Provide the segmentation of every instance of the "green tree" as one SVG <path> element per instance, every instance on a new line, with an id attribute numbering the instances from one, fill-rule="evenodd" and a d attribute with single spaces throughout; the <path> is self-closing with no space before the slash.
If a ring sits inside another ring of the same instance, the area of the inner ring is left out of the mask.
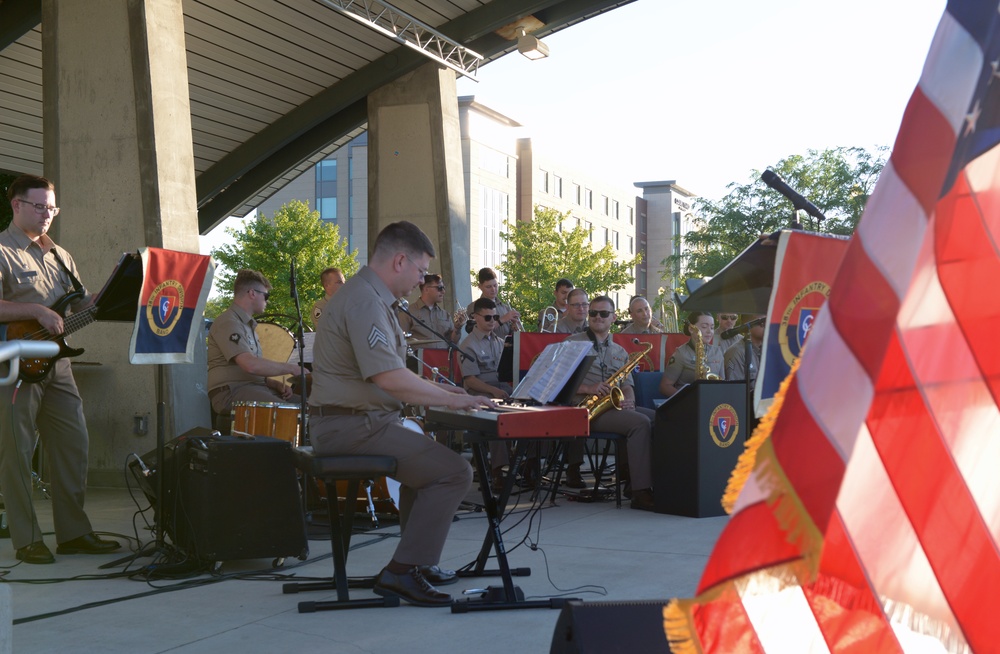
<path id="1" fill-rule="evenodd" d="M 319 273 L 327 267 L 340 267 L 348 277 L 358 271 L 357 250 L 347 253 L 347 241 L 340 236 L 338 227 L 322 221 L 317 211 L 310 211 L 308 204 L 295 200 L 283 206 L 270 218 L 260 214 L 255 221 L 248 221 L 242 229 L 227 228 L 226 232 L 235 239 L 235 244 L 227 244 L 212 250 L 212 256 L 221 264 L 215 273 L 218 286 L 226 297 L 210 300 L 205 316 L 213 318 L 230 304 L 237 270 L 247 268 L 260 271 L 267 277 L 273 286 L 268 304 L 268 315 L 281 325 L 289 326 L 294 322 L 295 310 L 294 301 L 290 295 L 290 265 L 294 257 L 300 306 L 307 325 L 313 303 L 324 295 Z"/>
<path id="2" fill-rule="evenodd" d="M 527 331 L 537 330 L 536 318 L 543 308 L 552 304 L 555 281 L 564 277 L 573 281 L 576 286 L 586 289 L 591 297 L 622 289 L 634 281 L 634 267 L 641 261 L 639 256 L 627 261 L 619 261 L 612 246 L 608 244 L 595 251 L 589 230 L 581 226 L 560 230 L 560 226 L 572 218 L 569 213 L 563 214 L 553 209 L 535 206 L 533 221 L 527 222 L 505 223 L 508 231 L 500 235 L 508 244 L 507 256 L 499 268 L 504 280 L 502 297 L 522 313 L 522 321 Z"/>
<path id="3" fill-rule="evenodd" d="M 681 279 L 713 276 L 761 235 L 789 226 L 792 211 L 790 202 L 783 196 L 760 181 L 761 171 L 752 170 L 748 184 L 728 184 L 729 193 L 719 201 L 701 199 L 696 205 L 695 228 L 684 236 L 683 253 L 666 258 L 663 263 L 667 271 L 680 270 Z M 772 169 L 790 185 L 811 201 L 825 214 L 827 220 L 820 222 L 800 211 L 803 228 L 818 232 L 848 235 L 854 230 L 888 156 L 889 147 L 881 146 L 872 151 L 857 147 L 842 147 L 821 151 L 809 150 L 806 155 L 793 155 L 782 160 Z"/>

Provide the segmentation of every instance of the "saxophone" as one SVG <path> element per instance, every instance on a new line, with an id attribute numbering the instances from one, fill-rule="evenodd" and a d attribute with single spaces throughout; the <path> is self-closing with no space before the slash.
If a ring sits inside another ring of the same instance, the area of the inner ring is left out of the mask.
<path id="1" fill-rule="evenodd" d="M 706 360 L 705 351 L 705 347 L 701 331 L 695 327 L 694 339 L 695 359 L 695 369 L 698 380 L 720 380 L 719 376 L 711 372 Z"/>
<path id="2" fill-rule="evenodd" d="M 643 350 L 631 353 L 626 364 L 609 377 L 605 382 L 611 386 L 610 393 L 603 395 L 592 395 L 577 405 L 580 408 L 587 408 L 590 421 L 610 409 L 621 410 L 621 402 L 625 398 L 619 386 L 629 374 L 634 370 L 653 347 L 652 343 L 645 341 Z"/>

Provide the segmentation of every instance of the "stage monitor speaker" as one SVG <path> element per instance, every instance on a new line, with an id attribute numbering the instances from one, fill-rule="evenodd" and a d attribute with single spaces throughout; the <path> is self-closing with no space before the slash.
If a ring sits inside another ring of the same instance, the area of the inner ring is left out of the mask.
<path id="1" fill-rule="evenodd" d="M 664 630 L 662 612 L 669 600 L 639 600 L 614 602 L 588 602 L 570 601 L 565 604 L 557 621 L 549 654 L 633 654 L 639 652 L 646 654 L 670 653 Z"/>
<path id="2" fill-rule="evenodd" d="M 144 477 L 143 489 L 155 507 L 157 520 L 163 520 L 164 529 L 175 545 L 197 559 L 211 561 L 272 557 L 305 557 L 308 551 L 303 510 L 289 441 L 259 436 L 250 441 L 220 434 L 204 429 L 194 429 L 165 445 L 163 466 L 159 465 L 155 451 L 141 457 L 152 474 Z M 163 502 L 158 501 L 155 496 L 157 474 L 163 474 Z"/>

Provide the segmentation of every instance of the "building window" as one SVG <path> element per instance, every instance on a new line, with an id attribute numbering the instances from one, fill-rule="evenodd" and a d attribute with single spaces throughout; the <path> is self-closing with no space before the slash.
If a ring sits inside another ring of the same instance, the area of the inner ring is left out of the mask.
<path id="1" fill-rule="evenodd" d="M 619 248 L 619 234 L 617 231 L 613 231 L 612 234 L 612 244 L 616 252 Z"/>
<path id="2" fill-rule="evenodd" d="M 540 178 L 539 183 L 541 192 L 550 193 L 550 176 L 549 172 L 544 170 L 539 170 Z"/>
<path id="3" fill-rule="evenodd" d="M 480 168 L 485 171 L 499 176 L 505 178 L 509 178 L 509 159 L 507 155 L 487 147 L 480 146 Z"/>
<path id="4" fill-rule="evenodd" d="M 593 191 L 590 189 L 585 189 L 584 194 L 584 206 L 589 209 L 593 209 Z"/>
<path id="5" fill-rule="evenodd" d="M 580 184 L 573 183 L 573 201 L 578 205 L 582 204 L 582 190 Z"/>
<path id="6" fill-rule="evenodd" d="M 324 159 L 315 165 L 316 177 L 315 193 L 316 197 L 316 208 L 319 212 L 322 220 L 335 222 L 337 218 L 337 159 Z"/>
<path id="7" fill-rule="evenodd" d="M 630 226 L 634 224 L 634 208 L 632 207 L 628 207 L 629 222 Z"/>
<path id="8" fill-rule="evenodd" d="M 608 196 L 602 195 L 602 211 L 604 215 L 610 215 L 610 205 Z"/>
<path id="9" fill-rule="evenodd" d="M 507 243 L 500 236 L 505 221 L 509 220 L 508 211 L 509 205 L 508 194 L 488 186 L 480 185 L 483 262 L 483 266 L 496 268 L 500 264 L 507 249 Z"/>
<path id="10" fill-rule="evenodd" d="M 561 177 L 557 175 L 552 175 L 553 189 L 553 193 L 556 197 L 561 198 L 563 197 L 563 181 Z"/>
<path id="11" fill-rule="evenodd" d="M 610 236 L 610 232 L 609 228 L 605 227 L 603 229 L 603 241 L 605 245 L 606 245 L 611 242 Z"/>
<path id="12" fill-rule="evenodd" d="M 620 209 L 618 201 L 612 201 L 612 214 L 613 218 L 617 220 L 620 219 Z"/>
<path id="13" fill-rule="evenodd" d="M 634 237 L 630 236 L 628 238 L 628 251 L 630 255 L 634 254 Z"/>
<path id="14" fill-rule="evenodd" d="M 586 221 L 586 225 L 585 225 L 588 233 L 588 237 L 589 241 L 593 242 L 593 231 L 594 231 L 592 222 L 590 221 Z"/>

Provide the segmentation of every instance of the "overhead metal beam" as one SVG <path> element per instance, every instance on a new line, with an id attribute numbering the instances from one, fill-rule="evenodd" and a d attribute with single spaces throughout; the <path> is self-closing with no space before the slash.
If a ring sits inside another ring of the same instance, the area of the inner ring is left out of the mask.
<path id="1" fill-rule="evenodd" d="M 16 41 L 26 33 L 41 23 L 41 0 L 0 0 L 0 51 Z"/>
<path id="2" fill-rule="evenodd" d="M 367 121 L 366 100 L 368 94 L 425 64 L 427 59 L 411 49 L 402 47 L 379 58 L 317 94 L 253 136 L 199 175 L 197 181 L 199 233 L 206 234 L 285 172 Z M 516 49 L 516 43 L 494 34 L 497 29 L 532 14 L 546 25 L 534 33 L 542 37 L 580 20 L 629 3 L 634 0 L 496 0 L 459 17 L 438 28 L 440 33 L 457 42 L 470 44 L 490 60 Z"/>
<path id="3" fill-rule="evenodd" d="M 474 80 L 483 57 L 404 12 L 383 1 L 377 0 L 319 0 L 320 2 L 398 42 L 419 52 L 453 70 Z"/>

